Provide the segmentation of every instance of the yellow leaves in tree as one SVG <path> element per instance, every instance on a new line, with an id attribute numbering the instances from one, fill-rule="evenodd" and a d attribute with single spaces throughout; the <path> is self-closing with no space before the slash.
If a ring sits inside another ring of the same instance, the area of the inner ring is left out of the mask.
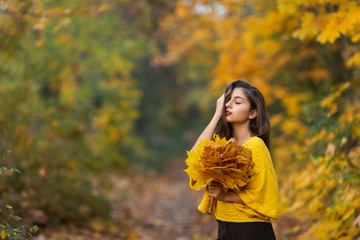
<path id="1" fill-rule="evenodd" d="M 316 40 L 323 44 L 327 42 L 334 43 L 336 39 L 340 37 L 340 32 L 338 27 L 338 21 L 340 21 L 338 17 L 334 15 L 329 15 L 331 16 L 326 16 L 328 22 L 325 27 L 323 31 L 317 36 Z"/>
<path id="2" fill-rule="evenodd" d="M 218 135 L 214 135 L 214 140 L 205 139 L 201 141 L 195 150 L 188 152 L 188 158 L 185 160 L 188 167 L 185 171 L 190 176 L 190 187 L 196 190 L 204 189 L 210 181 L 216 181 L 222 184 L 226 190 L 231 189 L 238 191 L 250 181 L 251 177 L 254 173 L 253 168 L 254 164 L 252 160 L 252 154 L 250 150 L 246 148 L 237 146 L 236 142 L 232 138 L 228 141 L 224 138 L 221 139 Z M 212 209 L 208 212 L 212 213 L 215 209 Z M 214 207 L 214 205 L 210 203 L 210 207 Z"/>
<path id="3" fill-rule="evenodd" d="M 302 106 L 303 102 L 307 100 L 308 98 L 306 94 L 300 93 L 298 94 L 296 94 L 290 95 L 286 97 L 286 101 L 283 101 L 283 103 L 286 109 L 289 116 L 297 116 L 301 111 L 302 113 Z"/>
<path id="4" fill-rule="evenodd" d="M 344 1 L 337 1 L 330 3 L 337 6 L 337 8 L 330 9 L 329 1 L 322 1 L 318 0 L 314 1 L 296 1 L 278 0 L 278 11 L 283 15 L 291 16 L 300 19 L 300 27 L 294 30 L 292 36 L 301 40 L 316 38 L 317 41 L 323 44 L 326 43 L 334 43 L 341 35 L 348 36 L 354 36 L 353 42 L 360 38 L 355 34 L 358 34 L 360 19 L 360 7 L 353 1 L 346 0 Z M 306 10 L 311 9 L 313 10 Z"/>
<path id="5" fill-rule="evenodd" d="M 297 31 L 293 32 L 293 37 L 303 40 L 306 38 L 313 37 L 317 35 L 319 31 L 319 30 L 314 24 L 315 20 L 315 16 L 314 13 L 310 12 L 306 12 L 301 18 L 301 28 L 296 30 Z"/>
<path id="6" fill-rule="evenodd" d="M 46 41 L 45 38 L 41 37 L 43 38 L 38 39 L 35 44 L 36 47 L 40 47 L 43 46 Z"/>
<path id="7" fill-rule="evenodd" d="M 336 113 L 338 109 L 336 102 L 337 99 L 341 96 L 342 92 L 346 90 L 350 86 L 350 82 L 345 82 L 347 83 L 343 83 L 336 87 L 337 90 L 333 93 L 329 95 L 329 96 L 322 100 L 321 105 L 322 107 L 326 107 L 329 109 L 328 116 L 329 117 Z"/>
<path id="8" fill-rule="evenodd" d="M 346 63 L 347 66 L 349 67 L 353 67 L 357 66 L 360 67 L 360 52 L 358 52 L 354 54 Z M 360 38 L 360 35 L 359 36 Z"/>
<path id="9" fill-rule="evenodd" d="M 181 18 L 185 18 L 189 16 L 191 13 L 191 8 L 185 4 L 186 3 L 180 2 L 178 0 L 175 13 L 177 17 Z"/>
<path id="10" fill-rule="evenodd" d="M 3 230 L 2 229 L 0 236 L 1 234 L 1 238 L 4 239 L 8 236 L 7 235 L 5 231 Z"/>
<path id="11" fill-rule="evenodd" d="M 107 10 L 109 6 L 105 4 L 102 4 L 98 9 L 99 12 L 101 13 Z"/>
<path id="12" fill-rule="evenodd" d="M 355 34 L 353 37 L 352 35 L 351 41 L 355 43 L 356 42 L 360 40 L 360 33 Z"/>
<path id="13" fill-rule="evenodd" d="M 298 3 L 294 1 L 284 0 L 277 0 L 277 6 L 278 10 L 282 15 L 286 15 L 286 14 L 290 15 L 295 14 L 298 10 Z"/>
<path id="14" fill-rule="evenodd" d="M 218 60 L 212 72 L 213 79 L 212 83 L 213 89 L 219 88 L 233 79 L 238 77 L 248 79 L 262 91 L 268 103 L 279 98 L 285 111 L 272 117 L 272 126 L 282 133 L 275 140 L 275 146 L 288 145 L 288 148 L 278 147 L 273 151 L 278 159 L 282 159 L 286 162 L 282 166 L 288 175 L 289 170 L 294 171 L 293 178 L 287 183 L 288 179 L 283 180 L 282 191 L 284 195 L 283 201 L 287 211 L 301 219 L 316 223 L 304 233 L 303 239 L 339 239 L 354 236 L 352 222 L 359 205 L 354 195 L 347 203 L 345 197 L 351 195 L 348 186 L 359 192 L 355 178 L 360 164 L 358 139 L 360 135 L 359 119 L 360 119 L 358 78 L 360 63 L 359 43 L 360 39 L 360 5 L 354 0 L 276 0 L 277 9 L 270 7 L 257 12 L 256 8 L 262 1 L 250 4 L 254 10 L 253 14 L 247 15 L 228 7 L 228 13 L 217 19 L 205 18 L 211 22 L 197 34 L 197 39 L 206 42 L 203 46 L 218 53 Z M 189 152 L 187 162 L 191 188 L 201 189 L 223 172 L 219 168 L 210 168 L 208 164 L 215 164 L 219 153 L 214 146 L 227 144 L 225 140 L 216 144 L 210 140 L 205 140 L 199 145 L 199 149 Z M 296 83 L 306 84 L 310 81 L 322 89 L 321 83 L 325 83 L 323 87 L 333 86 L 332 90 L 320 103 L 320 109 L 328 114 L 323 117 L 320 113 L 319 121 L 308 127 L 300 117 L 314 106 L 318 109 L 318 101 L 314 105 L 313 100 L 319 97 L 309 91 L 294 86 L 298 91 L 291 91 L 292 78 Z M 177 12 L 182 24 L 184 19 L 191 20 L 191 5 L 180 5 Z M 193 32 L 192 27 L 200 20 L 193 18 L 185 32 Z M 207 29 L 215 31 L 215 39 L 209 39 Z M 330 60 L 327 56 L 337 56 L 338 50 L 341 55 L 339 59 Z M 279 87 L 272 84 L 282 84 L 282 79 L 289 89 Z M 338 71 L 344 71 L 344 78 L 333 74 Z M 174 45 L 177 50 L 181 42 L 179 37 Z M 318 61 L 324 57 L 330 64 Z M 293 158 L 300 160 L 302 164 L 294 163 Z M 174 55 L 180 56 L 179 51 L 174 51 Z M 327 45 L 319 47 L 315 42 Z M 185 43 L 188 36 L 183 33 Z M 292 37 L 301 41 L 293 41 Z M 324 51 L 332 55 L 324 55 Z M 181 51 L 182 54 L 191 51 Z M 347 149 L 352 144 L 357 145 Z M 214 46 L 213 50 L 207 46 Z M 346 62 L 345 69 L 342 62 Z"/>

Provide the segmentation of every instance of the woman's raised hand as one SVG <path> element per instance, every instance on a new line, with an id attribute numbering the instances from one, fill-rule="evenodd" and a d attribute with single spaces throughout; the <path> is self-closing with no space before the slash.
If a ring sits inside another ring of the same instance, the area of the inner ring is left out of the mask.
<path id="1" fill-rule="evenodd" d="M 224 106 L 224 102 L 225 98 L 229 93 L 229 90 L 226 94 L 225 96 L 225 93 L 223 94 L 222 95 L 217 101 L 216 109 L 215 114 L 215 115 L 222 116 Z"/>
<path id="2" fill-rule="evenodd" d="M 214 115 L 212 119 L 208 125 L 201 134 L 198 138 L 191 150 L 193 150 L 197 147 L 201 140 L 206 139 L 210 139 L 212 138 L 217 125 L 222 116 L 224 109 L 224 98 L 229 94 L 229 90 L 224 97 L 224 93 L 217 101 L 216 110 Z"/>

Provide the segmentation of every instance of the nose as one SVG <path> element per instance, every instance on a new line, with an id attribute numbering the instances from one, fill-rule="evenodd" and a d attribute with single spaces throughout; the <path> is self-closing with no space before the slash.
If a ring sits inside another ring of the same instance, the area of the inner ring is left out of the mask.
<path id="1" fill-rule="evenodd" d="M 230 108 L 231 104 L 230 106 L 230 101 L 228 101 L 225 105 L 226 108 Z"/>

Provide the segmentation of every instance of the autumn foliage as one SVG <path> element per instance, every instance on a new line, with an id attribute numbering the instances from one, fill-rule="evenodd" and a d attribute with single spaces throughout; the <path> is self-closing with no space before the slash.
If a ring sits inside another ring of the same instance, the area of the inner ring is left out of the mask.
<path id="1" fill-rule="evenodd" d="M 264 94 L 271 121 L 271 150 L 279 180 L 281 217 L 295 220 L 296 224 L 286 234 L 299 239 L 353 239 L 359 237 L 360 217 L 360 103 L 360 6 L 357 0 L 250 0 L 128 1 L 78 1 L 0 0 L 0 140 L 1 166 L 20 169 L 22 174 L 0 179 L 1 202 L 7 202 L 17 209 L 31 209 L 29 215 L 39 211 L 56 224 L 65 221 L 85 222 L 89 218 L 109 216 L 110 204 L 103 193 L 110 183 L 103 178 L 108 170 L 124 170 L 129 163 L 141 160 L 151 166 L 160 165 L 191 145 L 211 114 L 214 100 L 223 93 L 224 87 L 234 79 L 246 79 Z"/>
<path id="2" fill-rule="evenodd" d="M 233 138 L 227 141 L 225 138 L 221 138 L 215 134 L 213 140 L 206 139 L 201 141 L 195 149 L 187 153 L 189 157 L 185 160 L 188 167 L 186 171 L 190 178 L 190 187 L 196 190 L 200 190 L 206 187 L 212 180 L 222 184 L 226 192 L 230 189 L 237 191 L 239 191 L 251 180 L 251 176 L 254 175 L 252 158 L 252 154 L 250 150 L 246 148 L 237 145 Z M 211 198 L 210 204 L 208 212 L 212 214 L 215 212 L 216 204 L 215 199 Z"/>
<path id="3" fill-rule="evenodd" d="M 332 0 L 320 1 L 289 1 L 285 0 L 271 1 L 237 1 L 233 0 L 215 1 L 192 0 L 194 1 L 178 1 L 174 14 L 169 14 L 162 24 L 163 31 L 172 34 L 168 42 L 168 52 L 155 59 L 160 64 L 171 64 L 178 61 L 184 62 L 195 69 L 203 67 L 209 70 L 211 81 L 207 86 L 208 91 L 219 97 L 225 86 L 235 79 L 246 79 L 258 88 L 264 94 L 271 118 L 272 134 L 272 153 L 279 179 L 281 196 L 281 212 L 283 217 L 296 218 L 300 222 L 287 234 L 302 239 L 351 239 L 359 236 L 359 188 L 360 164 L 359 153 L 360 127 L 359 81 L 360 53 L 359 41 L 360 21 L 360 6 L 358 1 L 349 0 L 343 1 Z M 213 62 L 208 56 L 217 56 Z M 171 30 L 176 28 L 176 34 Z"/>
<path id="4" fill-rule="evenodd" d="M 188 174 L 190 178 L 190 185 L 193 189 L 198 190 L 205 188 L 209 182 L 216 181 L 221 182 L 225 189 L 232 189 L 238 191 L 250 181 L 251 177 L 254 173 L 252 169 L 254 165 L 252 161 L 251 151 L 243 147 L 239 147 L 233 139 L 228 141 L 224 138 L 220 139 L 220 136 L 215 135 L 214 140 L 203 140 L 195 150 L 188 152 L 188 156 L 186 163 L 189 167 L 185 170 Z"/>
<path id="5" fill-rule="evenodd" d="M 109 180 L 100 177 L 103 170 L 110 169 L 123 170 L 131 158 L 142 157 L 145 150 L 139 138 L 133 133 L 135 122 L 139 115 L 138 106 L 141 93 L 137 87 L 137 81 L 131 75 L 135 59 L 139 54 L 139 48 L 144 47 L 140 34 L 128 28 L 123 16 L 119 16 L 118 11 L 123 7 L 113 2 L 101 4 L 95 1 L 57 2 L 47 2 L 35 0 L 17 1 L 0 1 L 0 59 L 2 63 L 0 67 L 1 82 L 0 89 L 0 142 L 1 166 L 13 167 L 21 170 L 22 174 L 1 179 L 1 201 L 13 205 L 15 209 L 28 209 L 28 216 L 41 224 L 58 224 L 65 221 L 75 221 L 79 224 L 87 224 L 89 218 L 109 218 L 110 204 L 103 194 L 110 186 Z"/>

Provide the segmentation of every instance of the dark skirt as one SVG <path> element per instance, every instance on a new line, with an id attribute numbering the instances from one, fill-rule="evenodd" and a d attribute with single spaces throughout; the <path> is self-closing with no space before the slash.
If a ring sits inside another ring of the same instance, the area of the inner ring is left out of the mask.
<path id="1" fill-rule="evenodd" d="M 271 223 L 261 222 L 253 222 L 239 223 L 225 222 L 218 220 L 218 240 L 274 240 L 276 239 L 274 231 Z"/>

